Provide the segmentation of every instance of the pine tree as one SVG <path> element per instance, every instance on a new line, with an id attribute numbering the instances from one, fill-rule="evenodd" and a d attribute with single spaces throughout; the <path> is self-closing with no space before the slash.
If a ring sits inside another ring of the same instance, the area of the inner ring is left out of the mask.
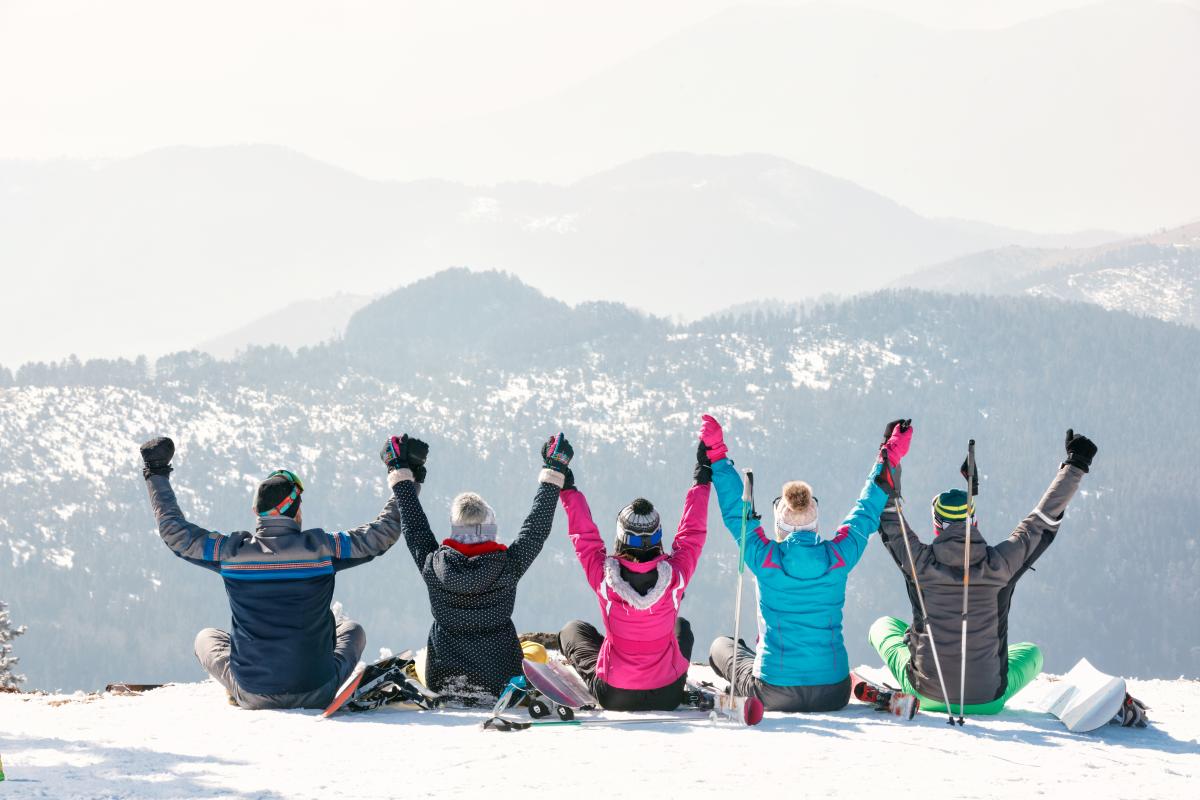
<path id="1" fill-rule="evenodd" d="M 19 684 L 25 681 L 25 676 L 14 672 L 19 659 L 12 654 L 12 639 L 27 632 L 25 626 L 13 627 L 9 617 L 8 604 L 0 600 L 0 690 L 17 690 Z"/>

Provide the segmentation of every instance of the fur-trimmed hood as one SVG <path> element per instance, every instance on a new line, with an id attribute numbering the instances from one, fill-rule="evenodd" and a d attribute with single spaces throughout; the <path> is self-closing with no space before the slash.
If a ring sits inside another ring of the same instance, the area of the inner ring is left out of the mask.
<path id="1" fill-rule="evenodd" d="M 650 566 L 657 570 L 657 582 L 645 595 L 638 593 L 621 574 L 622 560 L 609 555 L 604 561 L 604 575 L 605 583 L 622 600 L 633 608 L 640 611 L 648 610 L 661 600 L 673 582 L 674 572 L 666 557 L 660 557 L 657 561 L 638 566 Z M 626 563 L 627 568 L 637 568 L 631 564 Z"/>

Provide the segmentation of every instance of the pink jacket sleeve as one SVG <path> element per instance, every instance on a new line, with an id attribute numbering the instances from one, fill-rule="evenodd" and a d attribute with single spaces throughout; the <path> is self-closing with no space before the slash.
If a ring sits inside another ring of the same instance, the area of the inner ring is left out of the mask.
<path id="1" fill-rule="evenodd" d="M 590 586 L 597 586 L 602 580 L 605 555 L 605 547 L 591 513 L 586 499 L 582 493 L 576 489 L 570 489 L 560 492 L 560 499 L 566 513 L 568 525 L 568 533 Z"/>
<path id="2" fill-rule="evenodd" d="M 711 484 L 697 484 L 690 489 L 686 497 L 679 527 L 672 545 L 673 551 L 669 559 L 673 569 L 677 570 L 683 577 L 685 581 L 689 581 L 694 573 L 707 536 L 708 506 Z"/>

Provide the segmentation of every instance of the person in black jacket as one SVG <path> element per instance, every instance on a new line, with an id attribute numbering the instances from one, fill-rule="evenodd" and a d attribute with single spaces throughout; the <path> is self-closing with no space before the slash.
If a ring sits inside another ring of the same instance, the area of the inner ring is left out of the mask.
<path id="1" fill-rule="evenodd" d="M 512 677 L 522 674 L 522 651 L 512 619 L 518 582 L 540 552 L 550 532 L 560 491 L 566 482 L 573 448 L 560 432 L 541 447 L 544 464 L 531 510 L 514 540 L 507 546 L 497 541 L 498 526 L 492 508 L 476 493 L 462 493 L 452 502 L 450 536 L 438 544 L 418 498 L 418 487 L 423 482 L 428 445 L 404 435 L 385 450 L 382 457 L 396 476 L 404 539 L 427 586 L 434 621 L 428 636 L 423 678 L 429 689 L 466 698 L 481 692 L 498 697 Z"/>

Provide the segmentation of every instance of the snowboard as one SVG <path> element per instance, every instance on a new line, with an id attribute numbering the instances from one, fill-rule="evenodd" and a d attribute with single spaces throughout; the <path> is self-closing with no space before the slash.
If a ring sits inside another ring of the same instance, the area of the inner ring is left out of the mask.
<path id="1" fill-rule="evenodd" d="M 1054 715 L 1072 732 L 1086 732 L 1094 730 L 1106 724 L 1121 711 L 1127 695 L 1125 681 L 1121 678 L 1108 675 L 1099 671 L 1085 658 L 1081 659 L 1063 678 L 1052 683 L 1045 694 L 1036 705 L 1038 709 Z"/>
<path id="2" fill-rule="evenodd" d="M 341 709 L 357 689 L 361 683 L 366 667 L 365 663 L 359 662 L 352 673 L 339 688 L 330 704 L 321 712 L 321 718 L 328 718 Z"/>
<path id="3" fill-rule="evenodd" d="M 913 694 L 906 693 L 892 687 L 879 685 L 867 680 L 852 672 L 850 676 L 852 695 L 861 702 L 872 704 L 877 711 L 886 712 L 907 721 L 913 719 L 920 706 L 919 698 Z"/>

